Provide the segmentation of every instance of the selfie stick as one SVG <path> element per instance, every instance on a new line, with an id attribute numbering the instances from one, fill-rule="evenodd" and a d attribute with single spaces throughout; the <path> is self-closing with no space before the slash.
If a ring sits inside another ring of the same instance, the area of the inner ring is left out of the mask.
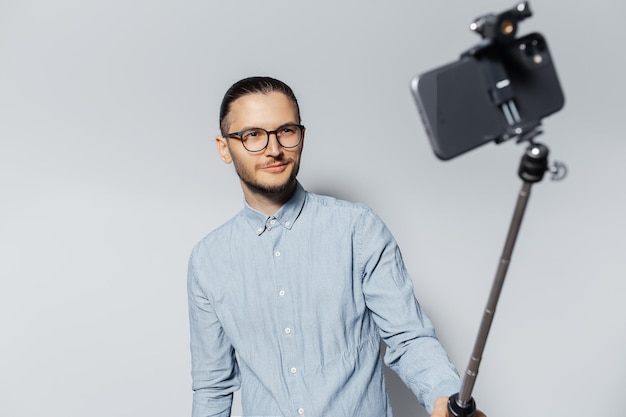
<path id="1" fill-rule="evenodd" d="M 530 194 L 532 184 L 541 181 L 548 168 L 548 149 L 545 145 L 531 142 L 521 160 L 518 174 L 523 181 L 500 261 L 484 313 L 469 364 L 464 376 L 460 392 L 450 397 L 448 403 L 448 410 L 453 417 L 472 417 L 476 409 L 475 402 L 471 396 L 480 363 L 497 304 L 500 295 L 511 257 Z M 559 167 L 552 171 L 557 178 Z M 561 170 L 561 177 L 565 174 Z"/>

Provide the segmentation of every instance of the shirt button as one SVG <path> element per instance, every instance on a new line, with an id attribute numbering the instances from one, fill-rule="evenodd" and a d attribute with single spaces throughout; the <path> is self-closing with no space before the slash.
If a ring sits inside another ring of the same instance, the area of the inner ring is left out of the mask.
<path id="1" fill-rule="evenodd" d="M 290 222 L 285 222 L 285 226 L 288 226 L 286 227 L 290 226 Z"/>
<path id="2" fill-rule="evenodd" d="M 281 256 L 280 255 L 280 252 L 278 251 L 276 251 L 274 255 L 277 257 Z"/>
<path id="3" fill-rule="evenodd" d="M 270 222 L 271 225 L 274 225 L 276 222 L 276 220 L 272 219 Z"/>
<path id="4" fill-rule="evenodd" d="M 303 415 L 304 413 L 304 409 L 302 408 L 300 408 L 297 410 L 298 414 Z"/>
<path id="5" fill-rule="evenodd" d="M 285 295 L 285 291 L 284 290 L 280 290 L 279 292 L 279 296 L 283 297 Z"/>
<path id="6" fill-rule="evenodd" d="M 297 370 L 296 367 L 291 367 L 290 370 L 291 373 L 294 374 L 298 371 Z"/>
<path id="7" fill-rule="evenodd" d="M 284 329 L 284 331 L 286 334 L 290 334 L 291 333 L 291 329 L 287 327 L 287 328 Z"/>
<path id="8" fill-rule="evenodd" d="M 257 229 L 258 233 L 260 233 L 265 229 L 261 228 L 259 228 Z"/>

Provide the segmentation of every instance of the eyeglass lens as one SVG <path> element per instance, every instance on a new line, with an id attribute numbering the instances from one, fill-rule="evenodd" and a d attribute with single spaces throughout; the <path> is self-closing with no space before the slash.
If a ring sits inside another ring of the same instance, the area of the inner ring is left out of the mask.
<path id="1" fill-rule="evenodd" d="M 244 146 L 248 151 L 259 151 L 263 149 L 268 145 L 270 134 L 275 133 L 278 141 L 281 146 L 287 148 L 292 148 L 297 146 L 301 139 L 302 131 L 299 125 L 283 125 L 275 131 L 270 131 L 260 128 L 253 128 L 245 130 L 241 132 L 241 139 Z"/>

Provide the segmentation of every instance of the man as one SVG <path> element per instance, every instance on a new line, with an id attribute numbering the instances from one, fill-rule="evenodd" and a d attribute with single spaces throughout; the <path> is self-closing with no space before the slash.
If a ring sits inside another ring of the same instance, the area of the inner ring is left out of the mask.
<path id="1" fill-rule="evenodd" d="M 387 345 L 384 362 L 396 372 L 433 416 L 446 417 L 446 396 L 459 391 L 459 377 L 435 335 L 432 324 L 419 307 L 395 240 L 381 220 L 368 207 L 306 192 L 296 179 L 305 138 L 298 103 L 291 89 L 280 81 L 266 77 L 251 77 L 235 83 L 224 96 L 220 113 L 221 135 L 215 139 L 222 161 L 234 164 L 246 200 L 243 210 L 196 245 L 190 258 L 188 279 L 194 400 L 193 417 L 230 416 L 233 392 L 241 388 L 243 413 L 249 416 L 379 417 L 392 415 L 385 385 L 380 350 L 381 337 Z"/>

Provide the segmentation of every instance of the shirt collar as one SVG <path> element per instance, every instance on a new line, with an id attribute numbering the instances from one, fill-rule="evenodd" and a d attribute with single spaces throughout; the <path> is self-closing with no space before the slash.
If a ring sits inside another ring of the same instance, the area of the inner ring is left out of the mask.
<path id="1" fill-rule="evenodd" d="M 280 226 L 290 230 L 302 211 L 306 198 L 306 192 L 299 182 L 297 182 L 295 190 L 291 198 L 273 215 L 269 216 L 254 209 L 244 200 L 244 204 L 243 215 L 248 222 L 259 236 L 267 230 Z"/>

